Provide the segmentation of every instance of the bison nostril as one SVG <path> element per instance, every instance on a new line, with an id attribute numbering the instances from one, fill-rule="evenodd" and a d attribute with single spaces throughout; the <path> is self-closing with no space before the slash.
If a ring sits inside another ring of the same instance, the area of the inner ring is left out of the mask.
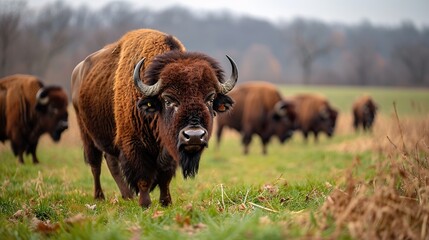
<path id="1" fill-rule="evenodd" d="M 184 131 L 183 134 L 186 139 L 190 140 L 194 138 L 202 139 L 206 133 L 204 130 L 200 129 L 189 129 Z"/>
<path id="2" fill-rule="evenodd" d="M 59 125 L 60 125 L 60 128 L 66 130 L 64 129 L 68 129 L 68 122 L 66 121 L 61 121 Z"/>
<path id="3" fill-rule="evenodd" d="M 208 132 L 204 128 L 198 127 L 187 127 L 181 131 L 179 135 L 179 146 L 183 145 L 192 146 L 198 145 L 203 146 L 207 146 L 208 140 Z"/>

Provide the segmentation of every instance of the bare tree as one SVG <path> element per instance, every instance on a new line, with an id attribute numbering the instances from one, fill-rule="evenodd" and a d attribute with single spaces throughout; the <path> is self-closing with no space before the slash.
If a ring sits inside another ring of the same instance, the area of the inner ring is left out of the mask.
<path id="1" fill-rule="evenodd" d="M 360 85 L 367 85 L 371 83 L 373 79 L 374 70 L 376 63 L 376 52 L 370 42 L 366 40 L 361 38 L 357 46 L 355 46 L 351 53 L 352 53 L 352 57 L 350 62 L 353 66 L 353 75 L 352 79 L 355 77 L 354 82 Z"/>
<path id="2" fill-rule="evenodd" d="M 332 37 L 330 33 L 327 28 L 323 24 L 319 23 L 311 22 L 306 22 L 302 20 L 297 20 L 292 24 L 293 38 L 293 42 L 296 48 L 296 54 L 299 59 L 299 63 L 302 70 L 303 82 L 306 85 L 310 83 L 314 62 L 319 58 L 329 53 L 332 49 L 334 45 Z"/>
<path id="3" fill-rule="evenodd" d="M 415 44 L 407 44 L 397 47 L 394 51 L 394 55 L 402 64 L 408 72 L 412 83 L 419 85 L 423 85 L 425 81 L 427 75 L 429 71 L 429 45 L 422 43 L 417 43 Z"/>
<path id="4" fill-rule="evenodd" d="M 240 65 L 241 73 L 242 71 L 241 77 L 244 81 L 251 80 L 259 80 L 273 82 L 280 82 L 282 76 L 281 71 L 281 66 L 278 60 L 276 59 L 271 50 L 268 46 L 260 44 L 255 44 L 250 47 L 244 54 L 243 59 Z"/>
<path id="5" fill-rule="evenodd" d="M 43 77 L 48 69 L 51 62 L 55 57 L 69 45 L 72 39 L 72 34 L 70 30 L 70 21 L 73 13 L 70 7 L 61 2 L 56 2 L 46 6 L 37 12 L 33 19 L 29 19 L 22 37 L 21 42 L 23 49 L 21 49 L 21 57 L 24 64 L 24 68 L 29 72 Z"/>
<path id="6" fill-rule="evenodd" d="M 12 59 L 10 55 L 11 46 L 13 42 L 18 36 L 19 28 L 18 30 L 22 10 L 25 5 L 23 1 L 1 1 L 0 4 L 0 77 L 8 74 L 7 70 L 8 64 L 8 60 L 11 61 Z"/>

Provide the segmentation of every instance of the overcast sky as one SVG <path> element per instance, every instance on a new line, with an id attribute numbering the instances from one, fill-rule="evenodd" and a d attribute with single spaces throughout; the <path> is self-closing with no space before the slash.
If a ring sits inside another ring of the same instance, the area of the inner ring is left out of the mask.
<path id="1" fill-rule="evenodd" d="M 247 15 L 262 18 L 276 22 L 283 20 L 288 20 L 298 17 L 317 19 L 331 23 L 333 22 L 351 24 L 356 24 L 366 20 L 378 25 L 397 25 L 408 20 L 413 21 L 418 27 L 429 26 L 429 0 L 207 0 L 127 0 L 139 7 L 147 7 L 154 10 L 160 10 L 168 7 L 180 5 L 196 11 L 228 11 L 234 14 L 243 15 Z M 82 4 L 87 4 L 93 8 L 97 8 L 103 6 L 111 0 L 63 0 L 74 6 L 78 6 Z M 48 2 L 52 2 L 55 0 L 29 0 L 29 7 L 40 6 Z"/>

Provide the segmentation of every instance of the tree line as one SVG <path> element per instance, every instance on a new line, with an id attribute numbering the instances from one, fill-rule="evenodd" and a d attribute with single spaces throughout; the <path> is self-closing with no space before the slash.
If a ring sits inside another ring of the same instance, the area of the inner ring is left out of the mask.
<path id="1" fill-rule="evenodd" d="M 225 53 L 234 58 L 240 70 L 240 82 L 255 80 L 259 80 L 282 84 L 313 84 L 403 86 L 429 86 L 429 30 L 428 26 L 417 28 L 413 22 L 405 21 L 399 26 L 377 26 L 366 20 L 356 25 L 335 24 L 300 18 L 275 24 L 265 20 L 246 16 L 236 16 L 228 12 L 211 12 L 197 13 L 181 7 L 172 7 L 164 10 L 156 11 L 146 8 L 137 8 L 126 2 L 111 2 L 98 9 L 92 9 L 84 5 L 74 8 L 64 2 L 59 1 L 47 4 L 36 9 L 29 8 L 26 2 L 21 0 L 5 0 L 0 3 L 0 77 L 16 73 L 34 74 L 41 77 L 47 82 L 57 84 L 69 89 L 71 72 L 75 65 L 91 53 L 116 40 L 129 30 L 140 28 L 153 28 L 174 35 L 183 42 L 189 51 L 201 51 L 218 59 L 228 72 L 229 68 Z"/>

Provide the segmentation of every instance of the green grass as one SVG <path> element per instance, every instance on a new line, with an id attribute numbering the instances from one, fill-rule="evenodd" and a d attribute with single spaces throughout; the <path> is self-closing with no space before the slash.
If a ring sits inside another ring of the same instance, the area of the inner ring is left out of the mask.
<path id="1" fill-rule="evenodd" d="M 329 139 L 322 137 L 319 144 L 309 143 L 305 145 L 299 134 L 283 146 L 274 138 L 268 148 L 268 155 L 262 155 L 259 139 L 254 138 L 248 156 L 243 155 L 239 137 L 233 133 L 225 134 L 219 149 L 215 147 L 214 137 L 201 160 L 200 171 L 195 179 L 184 180 L 179 169 L 171 185 L 173 205 L 163 209 L 157 202 L 159 195 L 158 189 L 151 193 L 153 204 L 149 209 L 140 209 L 136 199 L 127 201 L 121 199 L 120 194 L 105 164 L 103 164 L 101 180 L 106 200 L 97 202 L 93 198 L 93 184 L 90 168 L 84 162 L 80 144 L 61 143 L 56 145 L 44 138 L 37 151 L 42 164 L 32 165 L 30 157 L 25 158 L 25 165 L 19 165 L 8 146 L 0 146 L 0 239 L 37 239 L 49 237 L 56 239 L 129 239 L 136 236 L 146 239 L 273 239 L 300 238 L 310 233 L 318 222 L 310 216 L 316 214 L 331 189 L 330 185 L 335 185 L 346 169 L 352 166 L 353 159 L 358 156 L 362 163 L 359 169 L 353 169 L 363 175 L 372 174 L 368 167 L 383 155 L 366 151 L 353 154 L 334 150 L 336 145 L 372 136 L 346 132 Z M 353 99 L 362 92 L 369 92 L 379 102 L 383 115 L 391 114 L 389 107 L 394 99 L 398 104 L 398 112 L 407 116 L 422 115 L 422 111 L 409 106 L 411 100 L 427 108 L 429 97 L 428 91 L 407 89 L 292 87 L 288 86 L 283 88 L 286 93 L 307 92 L 319 92 L 327 96 L 343 112 L 347 112 Z M 51 233 L 45 233 L 34 228 L 34 217 L 52 224 L 58 224 L 58 229 Z M 67 223 L 76 215 L 78 220 Z M 13 217 L 20 209 L 23 214 Z M 96 204 L 95 210 L 87 207 Z"/>

